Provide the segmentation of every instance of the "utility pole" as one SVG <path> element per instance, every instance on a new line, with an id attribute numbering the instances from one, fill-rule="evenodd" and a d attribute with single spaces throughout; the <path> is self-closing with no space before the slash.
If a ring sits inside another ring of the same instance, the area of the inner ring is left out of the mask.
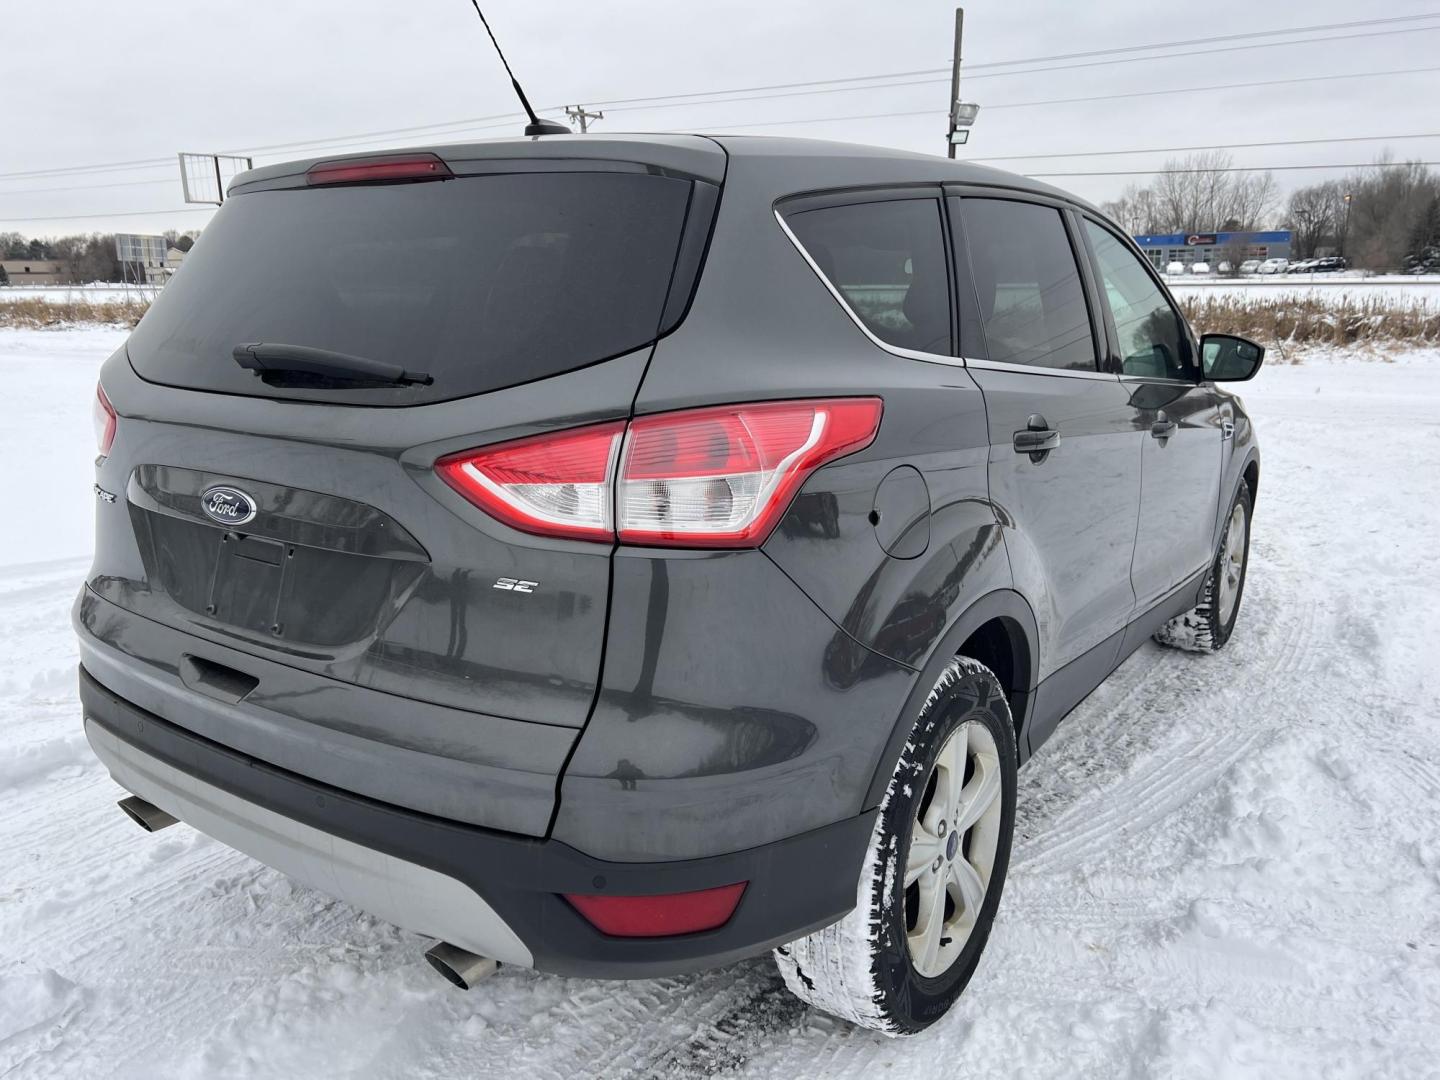
<path id="1" fill-rule="evenodd" d="M 596 112 L 587 112 L 583 105 L 572 107 L 565 107 L 566 117 L 580 124 L 580 134 L 588 134 L 588 121 L 604 118 L 603 110 Z"/>
<path id="2" fill-rule="evenodd" d="M 949 127 L 947 133 L 947 156 L 953 160 L 956 155 L 956 143 L 954 138 L 957 127 L 956 108 L 960 100 L 959 94 L 964 13 L 962 8 L 957 8 L 955 12 L 954 45 L 952 67 L 952 77 L 947 112 L 949 119 Z"/>
<path id="3" fill-rule="evenodd" d="M 1344 215 L 1343 219 L 1339 245 L 1339 254 L 1343 258 L 1346 252 L 1346 243 L 1348 235 L 1348 226 L 1351 204 L 1353 196 L 1351 192 L 1346 192 L 1343 197 L 1344 205 Z"/>

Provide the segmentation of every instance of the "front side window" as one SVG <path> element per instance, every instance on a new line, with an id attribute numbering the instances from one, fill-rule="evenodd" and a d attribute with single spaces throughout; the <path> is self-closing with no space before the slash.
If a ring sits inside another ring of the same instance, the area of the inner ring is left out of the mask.
<path id="1" fill-rule="evenodd" d="M 828 282 L 839 292 L 855 315 L 874 336 L 891 345 L 922 352 L 948 355 L 951 351 L 949 292 L 939 202 L 934 199 L 904 199 L 829 207 L 789 214 L 785 221 Z"/>
<path id="2" fill-rule="evenodd" d="M 1196 377 L 1188 341 L 1178 315 L 1139 259 L 1107 229 L 1087 219 L 1085 229 L 1099 265 L 1100 275 L 1118 335 L 1123 374 L 1134 376 L 1192 380 Z"/>
<path id="3" fill-rule="evenodd" d="M 1048 206 L 1010 200 L 968 197 L 961 201 L 965 235 L 990 361 L 1055 369 L 1096 371 L 1096 357 L 1091 322 L 1078 267 L 1060 212 Z"/>

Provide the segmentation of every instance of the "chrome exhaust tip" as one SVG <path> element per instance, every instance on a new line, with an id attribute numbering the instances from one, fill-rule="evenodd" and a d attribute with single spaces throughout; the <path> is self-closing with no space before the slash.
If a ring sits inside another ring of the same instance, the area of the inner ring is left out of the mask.
<path id="1" fill-rule="evenodd" d="M 178 819 L 165 811 L 136 796 L 130 796 L 118 802 L 119 808 L 131 819 L 146 831 L 153 833 L 176 824 Z"/>
<path id="2" fill-rule="evenodd" d="M 468 990 L 481 980 L 495 973 L 499 966 L 498 961 L 475 954 L 444 942 L 438 942 L 425 953 L 425 958 L 431 966 L 453 985 L 463 990 Z"/>

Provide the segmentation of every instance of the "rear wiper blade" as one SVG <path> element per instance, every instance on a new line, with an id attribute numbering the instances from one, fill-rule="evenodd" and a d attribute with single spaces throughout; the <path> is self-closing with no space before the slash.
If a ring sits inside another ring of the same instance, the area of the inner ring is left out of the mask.
<path id="1" fill-rule="evenodd" d="M 349 383 L 359 386 L 379 386 L 430 385 L 434 379 L 427 373 L 407 370 L 391 363 L 312 347 L 278 343 L 257 343 L 241 343 L 234 347 L 232 355 L 237 364 L 267 381 L 289 375 Z"/>

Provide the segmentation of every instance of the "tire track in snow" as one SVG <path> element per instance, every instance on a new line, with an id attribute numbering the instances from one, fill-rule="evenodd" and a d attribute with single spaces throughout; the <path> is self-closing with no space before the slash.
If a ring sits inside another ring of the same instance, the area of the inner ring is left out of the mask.
<path id="1" fill-rule="evenodd" d="M 1131 741 L 1134 764 L 1124 775 L 1097 774 L 1098 784 L 1032 835 L 1025 804 L 1024 775 L 1017 823 L 1030 836 L 1017 843 L 1010 872 L 1039 873 L 1063 871 L 1107 849 L 1118 836 L 1133 840 L 1184 807 L 1268 739 L 1270 730 L 1263 723 L 1235 730 L 1217 726 L 1215 719 L 1250 714 L 1263 719 L 1266 705 L 1278 703 L 1281 677 L 1310 666 L 1303 646 L 1312 636 L 1317 614 L 1313 603 L 1275 607 L 1264 602 L 1271 594 L 1294 594 L 1282 547 L 1279 560 L 1252 565 L 1245 615 L 1260 607 L 1264 621 L 1257 634 L 1238 627 L 1235 642 L 1247 655 L 1240 661 L 1229 651 L 1201 656 L 1181 654 L 1147 645 L 1136 654 L 1155 658 L 1136 672 L 1128 659 L 1110 679 L 1123 678 L 1130 688 L 1097 716 L 1086 715 L 1086 702 L 1060 726 L 1075 725 L 1054 756 L 1098 752 L 1113 770 L 1115 755 L 1106 752 L 1117 739 Z M 1246 637 L 1258 637 L 1265 645 L 1258 666 L 1250 658 L 1253 648 Z M 1177 681 L 1198 692 L 1192 700 L 1177 701 Z M 1218 682 L 1215 669 L 1223 666 L 1240 681 Z M 1044 766 L 1048 756 L 1043 748 L 1025 772 Z M 1177 733 L 1189 729 L 1199 732 L 1176 744 Z M 1252 708 L 1224 708 L 1226 703 L 1249 704 Z M 1173 674 L 1175 678 L 1154 678 L 1158 674 Z"/>

